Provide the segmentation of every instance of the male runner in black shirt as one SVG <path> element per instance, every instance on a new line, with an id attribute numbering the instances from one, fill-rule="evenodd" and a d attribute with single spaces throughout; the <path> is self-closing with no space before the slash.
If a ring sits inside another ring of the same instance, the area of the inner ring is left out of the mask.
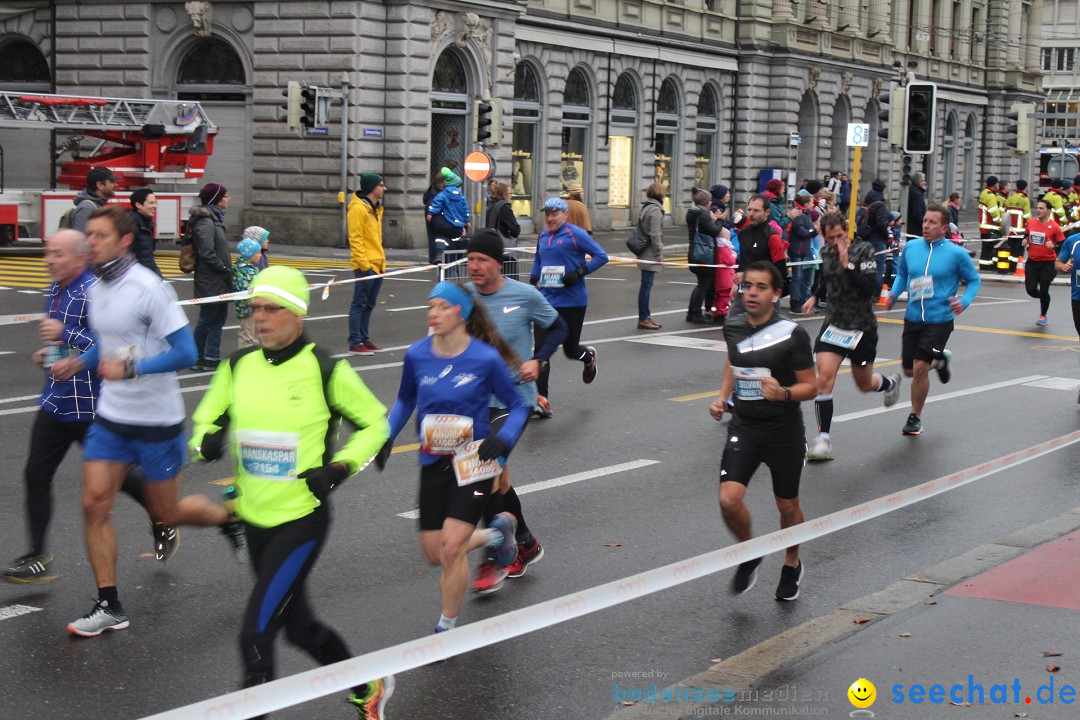
<path id="1" fill-rule="evenodd" d="M 781 527 L 786 528 L 801 523 L 804 518 L 799 502 L 799 484 L 806 451 L 805 431 L 799 402 L 815 399 L 817 387 L 809 334 L 793 322 L 780 316 L 775 306 L 784 281 L 774 264 L 763 261 L 750 264 L 745 270 L 742 284 L 745 315 L 729 319 L 724 331 L 729 353 L 720 394 L 710 407 L 710 415 L 719 422 L 727 409 L 727 400 L 734 390 L 734 407 L 721 463 L 719 499 L 724 522 L 740 542 L 752 539 L 751 518 L 744 501 L 748 482 L 763 461 L 770 469 Z M 775 599 L 796 600 L 804 570 L 796 546 L 788 547 Z M 732 590 L 736 595 L 746 592 L 755 584 L 760 558 L 741 563 L 733 579 Z"/>

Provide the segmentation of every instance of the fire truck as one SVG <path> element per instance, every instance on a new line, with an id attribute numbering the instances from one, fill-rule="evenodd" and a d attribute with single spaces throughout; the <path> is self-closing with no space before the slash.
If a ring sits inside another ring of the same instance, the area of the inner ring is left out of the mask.
<path id="1" fill-rule="evenodd" d="M 1076 175 L 1080 174 L 1080 149 L 1073 147 L 1041 147 L 1040 154 L 1039 187 L 1044 188 L 1049 188 L 1052 179 L 1067 179 L 1072 181 Z"/>
<path id="2" fill-rule="evenodd" d="M 157 200 L 157 233 L 159 239 L 178 239 L 190 207 L 198 201 L 195 187 L 186 193 L 176 190 L 177 186 L 194 186 L 202 181 L 218 130 L 197 101 L 97 97 L 0 91 L 0 129 L 48 129 L 66 135 L 66 139 L 57 141 L 54 160 L 69 156 L 58 165 L 57 180 L 66 190 L 8 187 L 18 184 L 18 168 L 5 168 L 2 148 L 0 144 L 0 246 L 20 237 L 45 237 L 57 228 L 62 215 L 71 208 L 76 194 L 86 188 L 86 174 L 92 167 L 105 166 L 120 176 L 117 193 L 110 202 L 127 204 L 131 189 L 153 186 Z M 6 142 L 18 141 L 19 132 L 3 134 Z"/>

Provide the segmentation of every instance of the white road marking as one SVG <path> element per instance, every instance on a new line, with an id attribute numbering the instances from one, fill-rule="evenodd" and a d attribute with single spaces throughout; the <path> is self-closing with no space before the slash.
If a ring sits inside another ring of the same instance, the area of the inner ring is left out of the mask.
<path id="1" fill-rule="evenodd" d="M 416 306 L 397 308 L 387 308 L 386 311 L 389 312 L 396 312 L 418 310 L 427 310 L 429 306 L 425 305 L 423 306 Z"/>
<path id="2" fill-rule="evenodd" d="M 515 490 L 518 495 L 527 494 L 551 488 L 632 470 L 657 464 L 661 461 L 641 459 L 634 461 L 600 468 L 524 485 L 514 485 Z M 413 519 L 419 518 L 419 511 L 415 510 L 398 514 L 398 517 Z"/>
<path id="3" fill-rule="evenodd" d="M 1077 379 L 1060 377 L 1049 377 L 1044 379 L 1023 383 L 1028 386 L 1049 389 L 1075 391 L 1080 383 Z"/>
<path id="4" fill-rule="evenodd" d="M 668 281 L 667 285 L 668 284 L 687 285 L 692 286 L 696 286 L 697 284 L 696 282 L 674 281 Z"/>
<path id="5" fill-rule="evenodd" d="M 928 397 L 926 403 L 936 402 L 1003 388 L 1012 387 L 1044 379 L 1048 376 L 1033 375 L 1014 379 L 970 388 L 963 390 Z M 858 419 L 910 407 L 912 403 L 905 401 L 887 408 L 881 407 L 846 414 L 832 418 L 834 423 Z"/>
<path id="6" fill-rule="evenodd" d="M 726 343 L 722 341 L 691 337 L 666 335 L 668 336 L 646 336 L 630 339 L 628 342 L 661 346 L 708 350 L 722 352 L 726 352 Z"/>
<path id="7" fill-rule="evenodd" d="M 22 294 L 32 294 L 39 295 L 44 294 L 43 291 L 37 290 L 19 290 L 18 292 Z"/>
<path id="8" fill-rule="evenodd" d="M 14 354 L 16 352 L 14 351 L 0 351 L 0 355 Z"/>
<path id="9" fill-rule="evenodd" d="M 22 396 L 7 398 L 0 399 L 0 403 L 16 402 L 30 400 L 35 400 L 41 397 L 37 394 L 33 394 L 35 395 Z"/>
<path id="10" fill-rule="evenodd" d="M 41 608 L 25 605 L 17 604 L 8 606 L 0 607 L 0 620 L 3 620 L 12 618 L 42 610 Z"/>

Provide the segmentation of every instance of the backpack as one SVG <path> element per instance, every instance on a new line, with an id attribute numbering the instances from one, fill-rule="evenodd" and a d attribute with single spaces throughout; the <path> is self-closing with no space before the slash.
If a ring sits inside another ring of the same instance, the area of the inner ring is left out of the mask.
<path id="1" fill-rule="evenodd" d="M 73 216 L 78 206 L 73 206 L 66 211 L 59 219 L 58 229 L 69 229 L 73 228 Z"/>
<path id="2" fill-rule="evenodd" d="M 197 261 L 197 254 L 193 240 L 190 236 L 186 235 L 181 237 L 180 251 L 178 264 L 181 271 L 185 273 L 193 273 L 195 269 Z"/>

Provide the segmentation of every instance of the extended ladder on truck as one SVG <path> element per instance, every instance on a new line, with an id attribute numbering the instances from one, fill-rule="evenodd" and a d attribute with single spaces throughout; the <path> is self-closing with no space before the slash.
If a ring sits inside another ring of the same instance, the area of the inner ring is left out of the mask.
<path id="1" fill-rule="evenodd" d="M 79 157 L 62 163 L 58 181 L 74 188 L 83 188 L 88 169 L 105 165 L 122 177 L 118 185 L 122 189 L 152 182 L 195 183 L 203 178 L 207 159 L 212 152 L 213 140 L 218 130 L 198 102 L 178 100 L 100 97 L 0 91 L 0 127 L 50 129 L 80 133 L 106 141 L 87 157 Z"/>

